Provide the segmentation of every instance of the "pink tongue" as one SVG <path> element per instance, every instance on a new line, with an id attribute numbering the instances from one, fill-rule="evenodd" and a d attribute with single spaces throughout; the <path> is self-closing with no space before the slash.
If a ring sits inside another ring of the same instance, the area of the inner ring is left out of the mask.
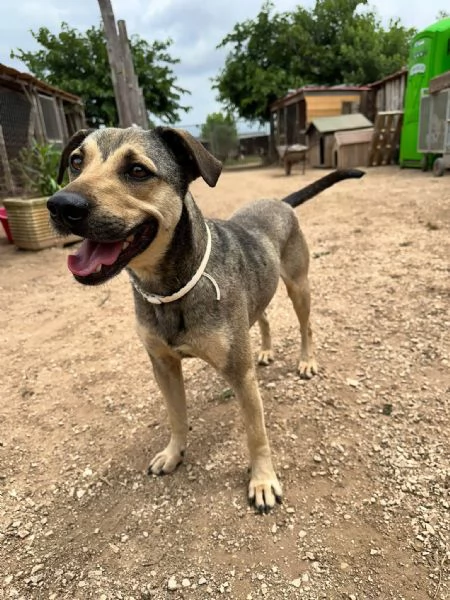
<path id="1" fill-rule="evenodd" d="M 94 273 L 99 265 L 112 265 L 117 259 L 122 249 L 123 242 L 104 243 L 100 243 L 89 240 L 84 240 L 76 254 L 68 256 L 68 268 L 73 274 L 81 276 L 86 276 Z"/>

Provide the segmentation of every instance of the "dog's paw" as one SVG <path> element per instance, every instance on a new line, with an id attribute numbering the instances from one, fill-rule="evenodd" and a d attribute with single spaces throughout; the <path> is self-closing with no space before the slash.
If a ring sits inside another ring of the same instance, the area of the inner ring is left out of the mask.
<path id="1" fill-rule="evenodd" d="M 183 461 L 184 451 L 178 452 L 174 452 L 169 446 L 162 451 L 156 454 L 150 463 L 148 470 L 148 474 L 161 475 L 172 473 Z"/>
<path id="2" fill-rule="evenodd" d="M 282 504 L 282 488 L 274 472 L 273 471 L 265 476 L 252 476 L 249 484 L 248 493 L 248 499 L 250 504 L 254 506 L 260 514 L 267 513 L 274 507 L 276 503 Z"/>
<path id="3" fill-rule="evenodd" d="M 258 359 L 258 365 L 264 366 L 268 366 L 274 359 L 273 351 L 271 350 L 262 350 L 259 352 Z"/>
<path id="4" fill-rule="evenodd" d="M 310 359 L 306 361 L 300 360 L 298 367 L 298 373 L 301 379 L 311 379 L 318 371 L 317 365 L 315 359 Z"/>

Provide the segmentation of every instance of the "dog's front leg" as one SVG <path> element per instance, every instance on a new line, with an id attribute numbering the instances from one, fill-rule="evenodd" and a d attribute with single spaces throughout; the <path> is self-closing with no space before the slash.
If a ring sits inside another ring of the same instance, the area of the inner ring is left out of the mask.
<path id="1" fill-rule="evenodd" d="M 274 470 L 271 457 L 271 453 L 265 426 L 262 400 L 260 394 L 256 378 L 254 367 L 250 366 L 246 371 L 228 377 L 242 408 L 250 457 L 250 479 L 248 491 L 249 501 L 256 507 L 259 512 L 268 512 L 277 502 L 281 502 L 282 496 L 282 489 Z"/>
<path id="2" fill-rule="evenodd" d="M 149 466 L 149 473 L 161 475 L 173 472 L 182 461 L 184 454 L 188 429 L 186 403 L 184 385 L 182 373 L 181 360 L 173 357 L 155 357 L 150 355 L 156 380 L 164 397 L 166 403 L 171 431 L 170 442 L 164 450 L 155 455 Z"/>

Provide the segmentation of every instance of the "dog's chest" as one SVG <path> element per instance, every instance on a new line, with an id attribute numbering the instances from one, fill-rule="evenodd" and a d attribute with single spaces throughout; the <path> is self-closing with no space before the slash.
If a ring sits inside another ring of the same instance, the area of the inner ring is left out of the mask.
<path id="1" fill-rule="evenodd" d="M 152 307 L 137 312 L 138 326 L 138 332 L 148 351 L 152 354 L 162 355 L 165 354 L 175 354 L 181 358 L 186 357 L 195 356 L 194 350 L 189 342 L 189 338 L 186 325 L 185 316 L 182 310 L 177 310 L 163 305 L 161 306 Z"/>

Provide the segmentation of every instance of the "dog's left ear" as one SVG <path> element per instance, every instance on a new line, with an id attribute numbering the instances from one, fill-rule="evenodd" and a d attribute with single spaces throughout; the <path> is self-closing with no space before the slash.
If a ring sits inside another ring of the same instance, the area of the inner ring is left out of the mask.
<path id="1" fill-rule="evenodd" d="M 201 176 L 207 184 L 211 187 L 215 186 L 222 170 L 222 163 L 206 150 L 203 145 L 188 132 L 168 127 L 157 127 L 155 131 L 172 151 L 177 159 L 190 176 L 190 182 Z"/>
<path id="2" fill-rule="evenodd" d="M 59 166 L 59 170 L 57 179 L 57 183 L 61 184 L 63 180 L 65 172 L 68 166 L 68 160 L 71 153 L 74 149 L 78 147 L 81 143 L 88 135 L 94 131 L 94 129 L 83 129 L 76 132 L 68 141 L 62 152 Z"/>

